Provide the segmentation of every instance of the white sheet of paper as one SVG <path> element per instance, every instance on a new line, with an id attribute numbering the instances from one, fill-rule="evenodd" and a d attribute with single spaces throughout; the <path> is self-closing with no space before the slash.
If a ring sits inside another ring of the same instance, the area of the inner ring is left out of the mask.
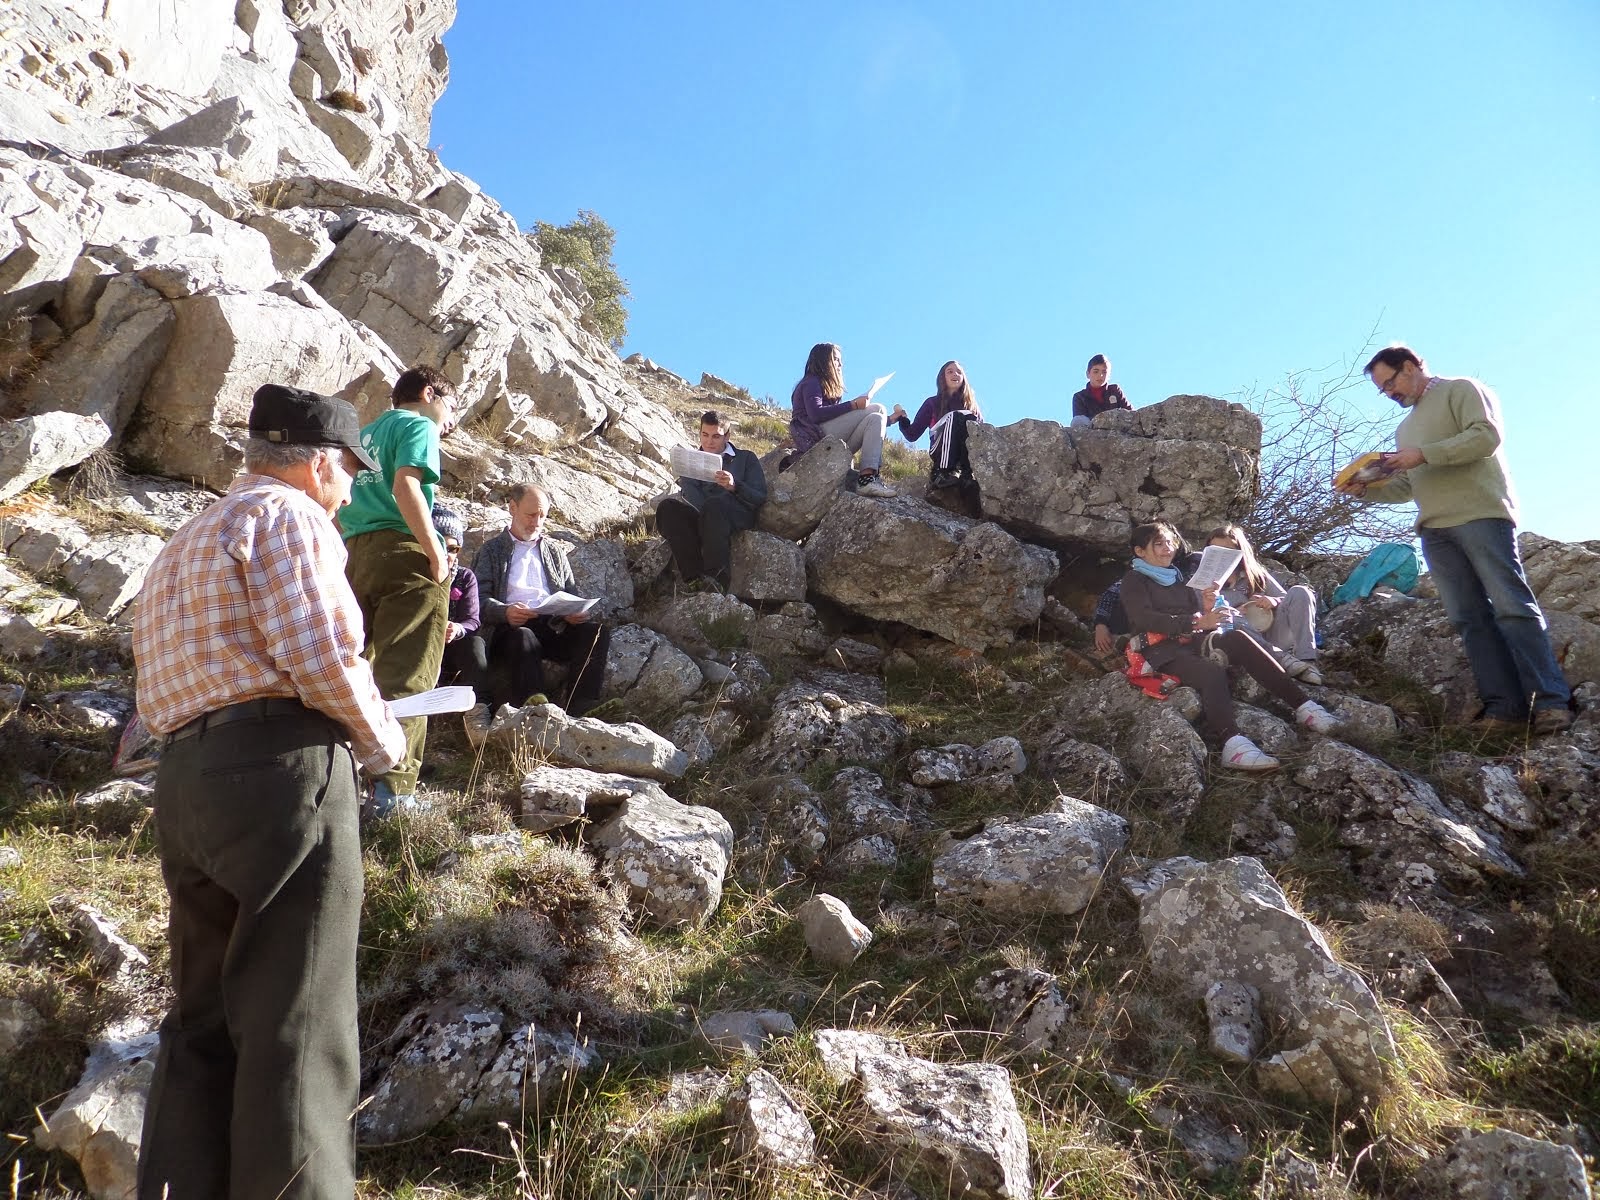
<path id="1" fill-rule="evenodd" d="M 535 610 L 541 616 L 559 617 L 586 613 L 599 602 L 594 598 L 583 598 L 564 591 L 557 591 L 546 598 Z"/>
<path id="2" fill-rule="evenodd" d="M 394 715 L 399 718 L 455 713 L 468 711 L 477 703 L 474 690 L 471 686 L 453 685 L 434 688 L 425 692 L 391 701 L 390 706 Z"/>
<path id="3" fill-rule="evenodd" d="M 1194 575 L 1187 582 L 1187 586 L 1201 591 L 1220 586 L 1229 578 L 1242 560 L 1242 551 L 1218 546 L 1206 546 Z"/>
<path id="4" fill-rule="evenodd" d="M 671 448 L 671 469 L 676 476 L 706 481 L 712 481 L 718 472 L 724 469 L 723 457 L 718 454 L 703 451 L 680 445 Z"/>
<path id="5" fill-rule="evenodd" d="M 873 398 L 880 389 L 894 376 L 895 372 L 891 371 L 890 373 L 884 376 L 875 378 L 872 384 L 866 394 L 869 401 Z"/>

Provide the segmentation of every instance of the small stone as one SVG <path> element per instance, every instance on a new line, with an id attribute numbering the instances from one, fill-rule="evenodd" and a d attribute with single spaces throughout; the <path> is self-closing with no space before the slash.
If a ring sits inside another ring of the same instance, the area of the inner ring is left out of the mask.
<path id="1" fill-rule="evenodd" d="M 854 916 L 845 902 L 825 893 L 819 893 L 801 905 L 795 915 L 804 928 L 808 948 L 813 957 L 822 965 L 838 969 L 848 966 L 872 944 L 872 932 Z"/>

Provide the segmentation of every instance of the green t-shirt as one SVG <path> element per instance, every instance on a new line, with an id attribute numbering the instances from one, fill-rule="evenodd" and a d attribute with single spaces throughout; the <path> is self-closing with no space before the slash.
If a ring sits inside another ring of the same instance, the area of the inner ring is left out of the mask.
<path id="1" fill-rule="evenodd" d="M 434 486 L 439 480 L 439 427 L 430 418 L 406 409 L 393 408 L 362 429 L 361 438 L 364 449 L 381 466 L 381 471 L 362 470 L 354 479 L 349 504 L 340 511 L 337 520 L 344 538 L 380 530 L 406 531 L 408 527 L 393 496 L 394 477 L 400 467 L 414 467 L 421 471 L 424 501 L 431 512 L 434 499 Z"/>

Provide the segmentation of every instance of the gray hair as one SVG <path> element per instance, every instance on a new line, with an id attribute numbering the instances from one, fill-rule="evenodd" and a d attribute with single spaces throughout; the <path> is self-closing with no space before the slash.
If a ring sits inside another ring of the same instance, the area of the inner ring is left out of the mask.
<path id="1" fill-rule="evenodd" d="M 247 437 L 244 446 L 244 464 L 247 471 L 253 472 L 282 470 L 304 463 L 314 462 L 320 454 L 331 451 L 338 452 L 338 448 L 312 445 L 278 443 L 259 437 Z"/>

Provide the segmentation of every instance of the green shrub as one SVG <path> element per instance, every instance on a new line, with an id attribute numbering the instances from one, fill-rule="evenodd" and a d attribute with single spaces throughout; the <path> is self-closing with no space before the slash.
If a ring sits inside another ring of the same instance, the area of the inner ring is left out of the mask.
<path id="1" fill-rule="evenodd" d="M 631 295 L 626 281 L 620 277 L 612 261 L 616 232 L 594 211 L 580 210 L 576 219 L 559 227 L 542 221 L 535 222 L 535 232 L 546 263 L 570 268 L 578 273 L 591 299 L 584 315 L 614 349 L 621 349 L 625 338 L 629 313 L 623 303 Z"/>

